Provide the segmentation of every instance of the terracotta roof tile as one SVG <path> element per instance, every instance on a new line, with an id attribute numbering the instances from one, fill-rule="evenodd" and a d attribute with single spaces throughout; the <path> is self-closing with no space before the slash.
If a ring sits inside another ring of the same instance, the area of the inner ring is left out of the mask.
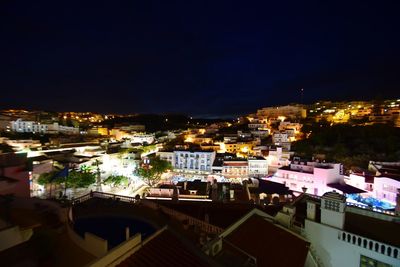
<path id="1" fill-rule="evenodd" d="M 168 230 L 164 230 L 164 231 L 144 245 L 141 249 L 119 264 L 118 267 L 156 267 L 160 266 L 167 267 L 182 267 L 186 266 L 197 267 L 210 266 L 205 260 L 194 253 L 178 238 L 174 234 Z"/>
<path id="2" fill-rule="evenodd" d="M 279 227 L 257 215 L 254 215 L 243 223 L 229 235 L 225 238 L 231 243 L 257 259 L 257 266 L 265 266 L 284 267 L 288 266 L 295 267 L 303 267 L 306 259 L 310 243 L 286 230 Z"/>

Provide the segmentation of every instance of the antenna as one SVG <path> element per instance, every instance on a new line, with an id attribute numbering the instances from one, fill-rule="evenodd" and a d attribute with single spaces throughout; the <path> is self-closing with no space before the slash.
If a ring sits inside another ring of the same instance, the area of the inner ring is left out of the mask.
<path id="1" fill-rule="evenodd" d="M 300 104 L 303 104 L 304 90 L 304 88 L 301 88 L 300 91 L 301 101 L 300 99 Z"/>

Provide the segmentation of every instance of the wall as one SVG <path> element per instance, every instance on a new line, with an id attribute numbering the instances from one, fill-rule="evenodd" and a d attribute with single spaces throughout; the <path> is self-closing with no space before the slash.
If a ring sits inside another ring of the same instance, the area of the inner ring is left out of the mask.
<path id="1" fill-rule="evenodd" d="M 30 239 L 30 238 L 33 234 L 33 230 L 32 229 L 20 230 L 19 226 L 15 226 L 13 227 L 7 228 L 0 231 L 0 251 L 4 250 L 17 245 L 26 241 Z"/>
<path id="2" fill-rule="evenodd" d="M 360 256 L 363 255 L 373 259 L 375 259 L 393 266 L 399 266 L 400 260 L 399 256 L 396 258 L 377 252 L 373 249 L 366 248 L 357 245 L 358 240 L 358 236 L 352 235 L 356 237 L 356 244 L 352 244 L 352 237 L 350 243 L 341 239 L 343 231 L 324 225 L 306 219 L 304 231 L 306 238 L 312 243 L 312 247 L 315 249 L 316 255 L 323 263 L 323 267 L 335 267 L 339 266 L 354 267 L 360 267 Z M 384 245 L 384 244 L 360 237 L 363 240 L 371 241 L 380 245 Z M 392 252 L 394 249 L 392 246 Z M 398 248 L 400 254 L 400 249 Z"/>
<path id="3" fill-rule="evenodd" d="M 375 177 L 374 182 L 373 194 L 377 199 L 384 200 L 388 201 L 392 203 L 396 203 L 396 200 L 397 188 L 400 188 L 400 182 L 393 179 L 382 177 Z"/>
<path id="4" fill-rule="evenodd" d="M 30 197 L 29 172 L 24 165 L 17 165 L 19 166 L 6 167 L 3 169 L 4 171 L 2 175 L 6 177 L 9 177 L 18 180 L 18 183 L 15 184 L 17 185 L 11 189 L 13 190 L 9 192 L 3 191 L 2 190 L 2 194 L 12 194 L 18 197 Z"/>
<path id="5" fill-rule="evenodd" d="M 178 211 L 171 209 L 150 201 L 142 200 L 141 203 L 145 206 L 149 208 L 155 209 L 159 209 L 161 210 L 175 219 L 181 221 L 181 222 L 186 221 L 188 225 L 194 225 L 198 227 L 203 231 L 207 233 L 220 234 L 223 230 L 223 229 L 219 227 L 193 217 L 187 215 Z"/>
<path id="6" fill-rule="evenodd" d="M 71 226 L 67 224 L 68 235 L 74 243 L 89 253 L 97 257 L 99 257 L 103 256 L 107 253 L 108 249 L 108 241 L 89 233 L 85 233 L 85 238 L 83 238 L 76 233 L 71 227 Z"/>
<path id="7" fill-rule="evenodd" d="M 118 264 L 135 252 L 140 249 L 142 240 L 141 239 L 141 234 L 136 234 L 136 235 L 130 238 L 130 239 L 109 251 L 104 257 L 100 258 L 89 264 L 90 267 L 116 266 Z"/>

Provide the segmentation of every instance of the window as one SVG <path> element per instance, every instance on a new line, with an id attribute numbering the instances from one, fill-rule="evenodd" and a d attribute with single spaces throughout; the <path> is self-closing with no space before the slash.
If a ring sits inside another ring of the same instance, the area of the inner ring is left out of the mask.
<path id="1" fill-rule="evenodd" d="M 368 257 L 363 255 L 361 255 L 360 258 L 360 267 L 392 267 L 391 265 L 384 263 L 374 259 Z"/>

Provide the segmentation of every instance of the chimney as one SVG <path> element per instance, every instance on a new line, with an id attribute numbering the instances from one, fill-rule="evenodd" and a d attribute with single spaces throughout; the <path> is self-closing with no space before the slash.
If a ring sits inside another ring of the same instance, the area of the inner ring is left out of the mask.
<path id="1" fill-rule="evenodd" d="M 129 240 L 130 236 L 130 231 L 129 227 L 126 227 L 125 230 L 125 236 L 126 240 Z"/>

